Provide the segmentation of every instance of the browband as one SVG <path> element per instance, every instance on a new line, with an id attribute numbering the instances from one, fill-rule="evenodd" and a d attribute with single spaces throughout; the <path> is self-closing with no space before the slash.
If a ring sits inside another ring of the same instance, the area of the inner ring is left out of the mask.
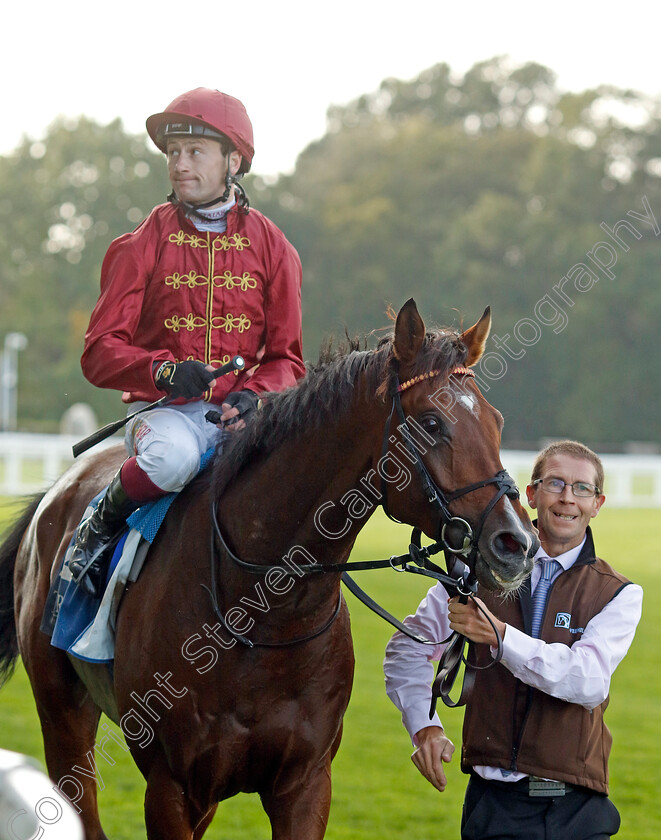
<path id="1" fill-rule="evenodd" d="M 416 376 L 398 385 L 396 389 L 397 392 L 401 392 L 420 382 L 434 377 L 440 375 L 443 371 L 436 369 Z M 469 368 L 464 366 L 459 365 L 450 370 L 449 375 L 466 375 L 471 377 L 475 377 L 475 373 Z"/>

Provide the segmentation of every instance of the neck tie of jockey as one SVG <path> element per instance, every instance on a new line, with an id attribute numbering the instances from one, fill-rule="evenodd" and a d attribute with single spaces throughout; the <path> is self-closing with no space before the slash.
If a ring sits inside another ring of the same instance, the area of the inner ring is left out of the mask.
<path id="1" fill-rule="evenodd" d="M 539 638 L 539 632 L 551 582 L 556 572 L 560 567 L 559 561 L 547 557 L 540 560 L 541 566 L 541 575 L 534 592 L 532 600 L 533 607 L 532 622 L 532 637 Z"/>

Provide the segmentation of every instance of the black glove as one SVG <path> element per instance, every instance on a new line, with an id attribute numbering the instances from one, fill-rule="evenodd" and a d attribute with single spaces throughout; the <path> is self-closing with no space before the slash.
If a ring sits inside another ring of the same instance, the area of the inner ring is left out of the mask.
<path id="1" fill-rule="evenodd" d="M 214 378 L 213 372 L 207 370 L 205 364 L 198 361 L 189 360 L 180 363 L 166 362 L 158 367 L 155 374 L 155 383 L 157 388 L 167 392 L 171 397 L 191 399 L 201 397 L 208 388 L 209 384 Z"/>
<path id="2" fill-rule="evenodd" d="M 253 391 L 249 389 L 229 393 L 222 402 L 238 409 L 239 413 L 238 417 L 231 419 L 230 423 L 235 422 L 240 418 L 244 418 L 258 407 L 259 401 L 258 395 Z"/>

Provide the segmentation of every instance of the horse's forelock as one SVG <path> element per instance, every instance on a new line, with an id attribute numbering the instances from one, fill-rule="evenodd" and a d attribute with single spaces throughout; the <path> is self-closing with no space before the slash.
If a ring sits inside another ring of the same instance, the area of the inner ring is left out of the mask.
<path id="1" fill-rule="evenodd" d="M 456 366 L 464 363 L 467 357 L 467 349 L 461 340 L 460 334 L 452 330 L 437 330 L 427 333 L 425 344 L 422 351 L 419 355 L 414 374 L 423 373 L 432 369 L 447 371 Z"/>

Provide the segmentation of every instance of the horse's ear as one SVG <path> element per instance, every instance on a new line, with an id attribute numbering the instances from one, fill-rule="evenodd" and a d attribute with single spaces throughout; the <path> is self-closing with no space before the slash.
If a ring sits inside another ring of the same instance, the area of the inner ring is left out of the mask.
<path id="1" fill-rule="evenodd" d="M 419 313 L 414 299 L 410 298 L 402 307 L 397 315 L 395 327 L 395 336 L 393 350 L 395 356 L 403 365 L 411 364 L 415 361 L 425 339 L 425 325 Z"/>
<path id="2" fill-rule="evenodd" d="M 487 338 L 489 334 L 491 323 L 491 316 L 490 307 L 487 306 L 482 316 L 476 324 L 462 333 L 461 339 L 467 348 L 468 354 L 466 361 L 466 366 L 471 366 L 477 363 L 483 354 Z"/>

